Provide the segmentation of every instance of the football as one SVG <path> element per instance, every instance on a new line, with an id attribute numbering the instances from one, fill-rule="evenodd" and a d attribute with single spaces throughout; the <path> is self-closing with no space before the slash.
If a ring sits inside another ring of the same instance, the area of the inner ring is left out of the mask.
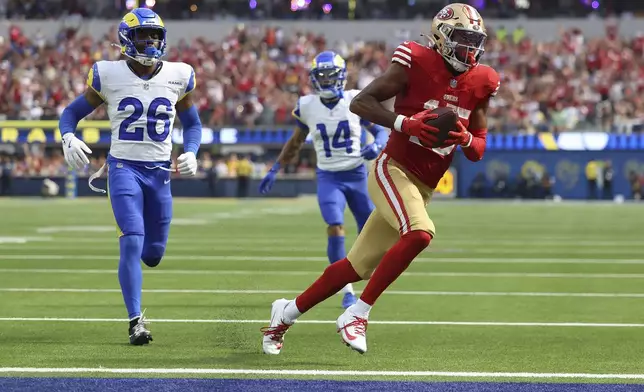
<path id="1" fill-rule="evenodd" d="M 433 148 L 440 147 L 448 137 L 449 132 L 456 129 L 456 124 L 458 120 L 457 114 L 453 109 L 445 107 L 440 107 L 433 110 L 432 113 L 438 114 L 438 118 L 428 120 L 424 123 L 439 129 L 440 131 L 438 134 L 438 139 L 435 145 L 429 146 Z"/>

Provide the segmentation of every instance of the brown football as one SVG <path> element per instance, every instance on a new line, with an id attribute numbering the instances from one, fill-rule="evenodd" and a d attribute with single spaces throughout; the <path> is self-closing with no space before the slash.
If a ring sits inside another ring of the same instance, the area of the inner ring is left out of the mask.
<path id="1" fill-rule="evenodd" d="M 445 107 L 440 107 L 435 109 L 430 112 L 438 115 L 437 118 L 428 120 L 424 123 L 439 129 L 438 137 L 438 141 L 432 146 L 427 146 L 433 148 L 441 146 L 448 137 L 449 132 L 456 129 L 456 124 L 458 120 L 457 114 L 453 109 Z"/>

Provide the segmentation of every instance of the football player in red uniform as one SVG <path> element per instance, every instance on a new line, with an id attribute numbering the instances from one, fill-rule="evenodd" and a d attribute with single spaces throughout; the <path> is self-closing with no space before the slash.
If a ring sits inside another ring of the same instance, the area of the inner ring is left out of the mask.
<path id="1" fill-rule="evenodd" d="M 486 144 L 487 123 L 486 114 L 490 98 L 496 94 L 500 85 L 499 75 L 491 68 L 479 63 L 487 36 L 482 18 L 476 9 L 466 4 L 454 3 L 443 8 L 433 19 L 429 46 L 406 41 L 395 49 L 390 67 L 354 98 L 349 109 L 364 119 L 392 129 L 388 143 L 374 165 L 369 177 L 369 193 L 375 208 L 346 258 L 328 267 L 319 279 L 294 300 L 279 299 L 273 302 L 270 325 L 264 328 L 263 348 L 266 353 L 279 354 L 283 344 L 284 334 L 300 315 L 337 292 L 348 283 L 369 279 L 359 301 L 347 309 L 336 321 L 337 329 L 346 344 L 360 353 L 367 352 L 366 333 L 370 309 L 378 298 L 428 245 L 435 234 L 435 226 L 425 210 L 434 189 L 449 167 L 458 145 L 469 160 L 476 162 L 482 159 Z M 431 111 L 438 107 L 450 107 L 458 114 L 459 121 L 444 143 L 436 148 L 427 147 L 435 144 L 439 130 L 424 123 L 435 116 Z M 380 103 L 396 96 L 393 113 Z"/>

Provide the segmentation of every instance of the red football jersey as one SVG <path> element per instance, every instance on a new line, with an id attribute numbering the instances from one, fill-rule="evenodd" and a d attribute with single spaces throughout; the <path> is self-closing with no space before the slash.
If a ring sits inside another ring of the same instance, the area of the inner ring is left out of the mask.
<path id="1" fill-rule="evenodd" d="M 470 115 L 480 102 L 496 94 L 500 86 L 500 78 L 496 71 L 488 66 L 480 64 L 455 77 L 448 69 L 441 55 L 432 48 L 413 42 L 405 42 L 398 46 L 391 60 L 403 66 L 408 74 L 408 85 L 406 91 L 397 95 L 395 99 L 394 111 L 399 114 L 410 116 L 427 109 L 434 109 L 438 107 L 450 107 L 455 110 L 464 126 L 468 127 Z M 431 149 L 421 145 L 417 138 L 392 130 L 389 140 L 384 151 L 396 161 L 429 187 L 435 188 L 452 162 L 455 146 Z"/>

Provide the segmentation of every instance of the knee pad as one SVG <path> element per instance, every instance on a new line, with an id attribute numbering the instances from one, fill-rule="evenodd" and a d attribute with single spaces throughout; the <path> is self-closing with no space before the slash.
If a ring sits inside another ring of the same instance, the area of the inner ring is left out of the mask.
<path id="1" fill-rule="evenodd" d="M 141 258 L 144 264 L 145 264 L 149 267 L 156 267 L 161 261 L 164 255 L 165 247 L 161 245 L 152 245 L 143 250 Z"/>

